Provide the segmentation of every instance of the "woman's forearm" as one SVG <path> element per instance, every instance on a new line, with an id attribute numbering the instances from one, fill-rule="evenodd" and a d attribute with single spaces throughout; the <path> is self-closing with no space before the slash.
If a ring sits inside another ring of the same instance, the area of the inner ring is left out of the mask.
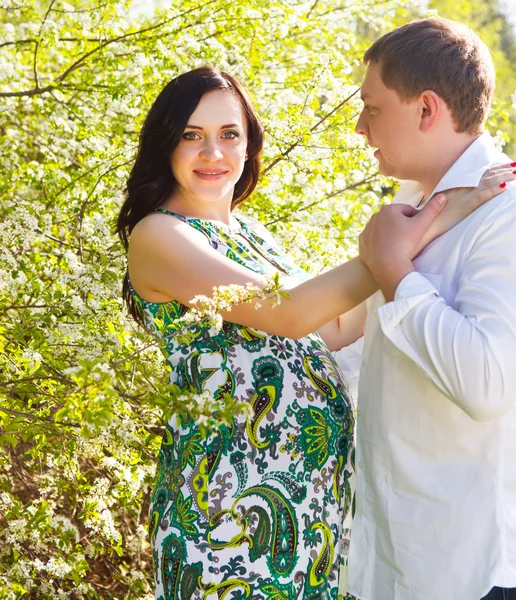
<path id="1" fill-rule="evenodd" d="M 369 271 L 357 257 L 331 270 L 288 290 L 289 299 L 282 299 L 281 303 L 271 310 L 266 303 L 262 303 L 262 308 L 255 312 L 258 313 L 264 308 L 267 315 L 267 323 L 261 328 L 269 333 L 292 338 L 299 338 L 317 330 L 324 325 L 357 306 L 377 290 L 378 286 L 373 279 Z M 223 315 L 228 320 L 239 323 L 236 310 Z"/>
<path id="2" fill-rule="evenodd" d="M 302 335 L 313 331 L 357 306 L 379 289 L 369 270 L 357 257 L 331 270 L 301 284 L 289 291 L 291 300 L 295 308 L 295 313 L 301 317 Z"/>

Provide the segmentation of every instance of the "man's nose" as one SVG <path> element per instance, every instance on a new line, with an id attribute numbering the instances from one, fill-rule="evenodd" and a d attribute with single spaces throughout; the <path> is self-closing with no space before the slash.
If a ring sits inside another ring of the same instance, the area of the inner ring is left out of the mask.
<path id="1" fill-rule="evenodd" d="M 368 129 L 365 116 L 364 109 L 363 109 L 360 114 L 357 123 L 355 127 L 355 132 L 360 135 L 363 135 L 367 137 L 368 133 Z"/>

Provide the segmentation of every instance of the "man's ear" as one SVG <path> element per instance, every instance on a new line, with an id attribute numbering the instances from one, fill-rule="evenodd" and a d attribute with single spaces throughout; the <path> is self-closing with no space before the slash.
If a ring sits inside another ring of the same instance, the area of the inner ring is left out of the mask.
<path id="1" fill-rule="evenodd" d="M 420 132 L 429 132 L 436 124 L 442 115 L 443 106 L 442 105 L 443 101 L 441 97 L 432 90 L 425 90 L 419 95 L 420 109 Z"/>

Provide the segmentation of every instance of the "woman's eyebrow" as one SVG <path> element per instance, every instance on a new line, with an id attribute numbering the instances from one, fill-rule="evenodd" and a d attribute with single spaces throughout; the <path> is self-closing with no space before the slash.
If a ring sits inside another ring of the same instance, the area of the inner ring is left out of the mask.
<path id="1" fill-rule="evenodd" d="M 199 126 L 188 124 L 187 124 L 185 128 L 193 129 L 198 130 L 203 130 L 203 128 Z M 238 127 L 238 125 L 236 124 L 226 124 L 228 125 L 223 125 L 222 124 L 221 129 L 225 129 Z"/>

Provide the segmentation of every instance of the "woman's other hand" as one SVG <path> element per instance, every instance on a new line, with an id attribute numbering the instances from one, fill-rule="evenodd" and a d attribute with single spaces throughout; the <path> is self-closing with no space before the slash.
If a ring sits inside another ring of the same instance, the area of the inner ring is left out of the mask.
<path id="1" fill-rule="evenodd" d="M 485 203 L 502 193 L 506 189 L 507 183 L 516 180 L 516 162 L 491 167 L 486 170 L 477 188 L 456 188 L 443 191 L 449 201 L 446 207 L 432 223 L 427 231 L 423 236 L 420 251 L 433 240 L 449 230 Z"/>

